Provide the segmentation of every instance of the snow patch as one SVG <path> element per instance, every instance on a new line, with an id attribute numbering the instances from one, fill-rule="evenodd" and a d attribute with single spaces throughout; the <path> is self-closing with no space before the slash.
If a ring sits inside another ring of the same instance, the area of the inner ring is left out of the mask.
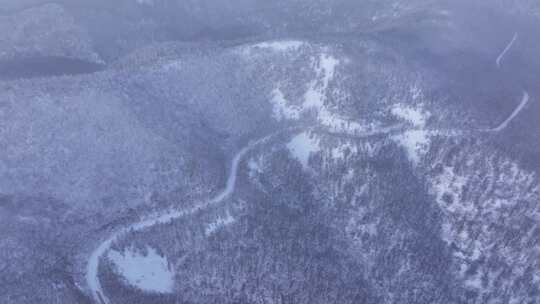
<path id="1" fill-rule="evenodd" d="M 318 114 L 318 119 L 321 124 L 331 130 L 335 132 L 339 132 L 352 134 L 359 133 L 366 130 L 361 124 L 350 120 L 345 119 L 323 107 L 319 109 Z"/>
<path id="2" fill-rule="evenodd" d="M 325 93 L 324 91 L 318 88 L 317 87 L 317 81 L 315 80 L 313 81 L 312 81 L 309 87 L 304 96 L 304 100 L 303 107 L 305 109 L 314 108 L 318 110 L 324 109 L 324 102 L 326 98 Z"/>
<path id="3" fill-rule="evenodd" d="M 358 153 L 358 149 L 356 145 L 354 145 L 351 143 L 347 142 L 347 143 L 340 144 L 332 148 L 330 152 L 331 152 L 331 157 L 335 160 L 345 159 L 345 157 L 349 155 Z"/>
<path id="4" fill-rule="evenodd" d="M 319 56 L 318 64 L 314 67 L 317 75 L 316 79 L 310 82 L 308 89 L 304 95 L 304 100 L 303 107 L 304 111 L 315 110 L 319 123 L 332 130 L 338 132 L 356 133 L 364 130 L 363 126 L 356 122 L 344 118 L 330 110 L 326 104 L 329 84 L 334 78 L 336 69 L 340 62 L 339 60 L 332 56 L 324 53 Z"/>
<path id="5" fill-rule="evenodd" d="M 427 151 L 430 143 L 429 135 L 428 131 L 422 130 L 411 130 L 398 135 L 393 136 L 392 139 L 402 146 L 405 150 L 409 159 L 415 164 L 418 164 Z"/>
<path id="6" fill-rule="evenodd" d="M 286 120 L 297 120 L 305 113 L 314 113 L 315 117 L 320 124 L 333 131 L 353 134 L 365 131 L 364 126 L 359 123 L 343 117 L 331 111 L 327 104 L 327 97 L 330 82 L 334 79 L 336 73 L 336 69 L 341 62 L 331 55 L 322 52 L 318 59 L 313 59 L 313 67 L 317 76 L 308 83 L 308 87 L 303 96 L 303 102 L 300 106 L 291 105 L 284 95 L 278 85 L 272 92 L 270 101 L 273 106 L 273 116 L 277 121 Z"/>
<path id="7" fill-rule="evenodd" d="M 130 285 L 134 286 L 148 292 L 167 293 L 172 293 L 174 286 L 174 274 L 171 270 L 168 262 L 166 258 L 161 256 L 152 248 L 146 247 L 145 253 L 138 251 L 134 248 L 130 248 L 122 252 L 112 250 L 108 253 L 108 257 L 115 265 L 117 269 Z"/>
<path id="8" fill-rule="evenodd" d="M 351 168 L 349 168 L 347 172 L 343 177 L 343 179 L 344 181 L 349 182 L 353 180 L 355 176 L 355 169 Z"/>
<path id="9" fill-rule="evenodd" d="M 267 49 L 272 51 L 279 52 L 296 51 L 306 44 L 305 43 L 301 41 L 291 40 L 283 40 L 281 41 L 269 41 L 256 44 L 251 47 L 251 49 Z"/>
<path id="10" fill-rule="evenodd" d="M 391 110 L 392 114 L 397 117 L 408 122 L 417 127 L 421 127 L 425 126 L 427 119 L 427 114 L 423 111 L 419 109 L 413 108 L 400 104 L 396 104 Z"/>
<path id="11" fill-rule="evenodd" d="M 282 91 L 278 87 L 272 91 L 272 95 L 271 102 L 273 106 L 273 118 L 279 121 L 284 120 L 282 119 L 295 120 L 300 117 L 300 109 L 297 107 L 288 105 L 288 101 L 286 100 Z"/>
<path id="12" fill-rule="evenodd" d="M 424 96 L 423 92 L 421 88 L 418 84 L 415 84 L 410 87 L 410 90 L 409 90 L 413 100 L 417 101 L 424 97 Z"/>
<path id="13" fill-rule="evenodd" d="M 317 75 L 317 79 L 311 82 L 310 86 L 308 90 L 305 95 L 304 108 L 314 108 L 321 109 L 325 107 L 326 96 L 326 92 L 328 88 L 330 82 L 334 77 L 336 67 L 341 63 L 337 59 L 330 55 L 326 54 L 321 54 L 319 60 L 318 64 L 315 68 Z M 320 86 L 318 86 L 319 80 L 320 82 Z"/>
<path id="14" fill-rule="evenodd" d="M 472 289 L 478 290 L 482 289 L 483 284 L 482 283 L 482 279 L 481 274 L 479 271 L 477 274 L 467 277 L 467 278 L 464 283 L 465 283 L 465 286 Z"/>
<path id="15" fill-rule="evenodd" d="M 234 217 L 232 217 L 228 212 L 225 217 L 221 217 L 217 219 L 213 222 L 208 225 L 205 230 L 205 234 L 208 236 L 215 233 L 218 230 L 235 222 L 236 221 Z"/>
<path id="16" fill-rule="evenodd" d="M 329 83 L 334 77 L 336 68 L 340 63 L 340 61 L 334 57 L 330 55 L 326 54 L 321 54 L 319 61 L 319 66 L 317 70 L 318 74 L 322 74 L 323 76 L 323 86 L 325 89 L 328 87 Z"/>
<path id="17" fill-rule="evenodd" d="M 321 151 L 319 139 L 309 135 L 307 132 L 303 132 L 293 138 L 287 145 L 287 147 L 292 155 L 301 163 L 304 169 L 308 168 L 308 164 L 309 158 L 312 154 Z"/>
<path id="18" fill-rule="evenodd" d="M 263 156 L 259 156 L 255 158 L 250 158 L 247 163 L 248 171 L 248 175 L 253 179 L 258 175 L 264 173 L 265 161 Z"/>

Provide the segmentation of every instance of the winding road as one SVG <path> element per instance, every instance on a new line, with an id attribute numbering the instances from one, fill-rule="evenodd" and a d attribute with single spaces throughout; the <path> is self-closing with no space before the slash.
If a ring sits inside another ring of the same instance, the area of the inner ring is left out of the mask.
<path id="1" fill-rule="evenodd" d="M 91 254 L 87 264 L 86 275 L 85 277 L 87 285 L 91 292 L 95 302 L 101 304 L 111 304 L 111 302 L 104 292 L 99 279 L 99 264 L 100 260 L 107 252 L 113 243 L 130 233 L 147 229 L 159 224 L 165 224 L 182 217 L 194 214 L 211 206 L 225 201 L 235 190 L 239 166 L 241 162 L 247 153 L 256 147 L 265 143 L 275 136 L 284 132 L 280 131 L 251 142 L 237 153 L 231 161 L 231 167 L 226 184 L 225 188 L 214 197 L 205 202 L 188 209 L 182 210 L 171 210 L 168 212 L 161 212 L 153 214 L 138 222 L 132 224 L 114 233 L 101 243 Z M 370 131 L 355 135 L 356 138 L 364 138 L 393 133 L 400 129 L 400 126 L 394 127 L 382 128 L 378 130 Z M 285 130 L 292 131 L 297 128 Z"/>
<path id="2" fill-rule="evenodd" d="M 507 45 L 497 58 L 496 60 L 496 64 L 498 68 L 501 68 L 501 65 L 502 61 L 507 53 L 512 47 L 518 38 L 518 33 L 515 33 L 512 39 Z"/>
<path id="3" fill-rule="evenodd" d="M 107 253 L 113 243 L 132 232 L 147 229 L 159 224 L 169 223 L 174 220 L 190 215 L 203 210 L 210 206 L 221 203 L 227 199 L 235 190 L 239 166 L 246 154 L 258 146 L 265 143 L 275 136 L 289 130 L 280 131 L 251 142 L 240 150 L 236 154 L 232 160 L 229 174 L 225 187 L 214 197 L 191 208 L 184 210 L 169 210 L 169 212 L 161 212 L 149 215 L 144 219 L 138 222 L 132 224 L 116 232 L 100 243 L 98 247 L 92 252 L 88 261 L 87 266 L 85 279 L 93 298 L 96 303 L 105 304 L 111 304 L 110 299 L 106 295 L 103 290 L 98 276 L 100 259 Z M 530 99 L 528 92 L 524 91 L 520 104 L 516 108 L 509 116 L 506 120 L 496 127 L 488 129 L 477 130 L 484 133 L 495 132 L 500 132 L 507 128 L 510 123 L 514 120 L 525 107 Z M 400 125 L 380 129 L 358 134 L 354 134 L 354 138 L 364 138 L 377 135 L 381 135 L 411 131 L 411 129 Z M 501 63 L 505 56 L 518 38 L 517 32 L 510 42 L 496 60 L 497 67 L 501 68 Z M 445 135 L 444 130 L 431 130 Z M 450 136 L 457 130 L 449 130 L 448 136 Z M 343 136 L 343 134 L 335 134 L 329 131 L 325 133 Z"/>
<path id="4" fill-rule="evenodd" d="M 224 189 L 211 199 L 193 207 L 185 210 L 174 210 L 164 213 L 162 212 L 153 214 L 138 222 L 132 224 L 116 232 L 108 238 L 100 243 L 100 244 L 91 254 L 87 264 L 86 275 L 86 282 L 96 303 L 107 304 L 112 303 L 105 294 L 103 290 L 98 276 L 100 260 L 109 249 L 114 242 L 132 232 L 143 230 L 159 224 L 165 224 L 172 221 L 205 209 L 210 206 L 217 204 L 225 200 L 234 192 L 237 178 L 239 165 L 246 154 L 255 147 L 266 142 L 276 135 L 282 132 L 278 132 L 249 143 L 236 154 L 232 160 L 230 172 Z"/>
<path id="5" fill-rule="evenodd" d="M 514 111 L 509 115 L 507 119 L 498 126 L 497 127 L 485 130 L 489 132 L 500 132 L 508 127 L 512 120 L 518 116 L 519 114 L 525 107 L 528 103 L 530 99 L 529 93 L 524 90 L 523 95 L 521 101 Z M 507 53 L 508 53 L 518 39 L 518 33 L 516 32 L 511 40 L 497 58 L 496 63 L 497 68 L 501 68 L 502 61 Z"/>
<path id="6" fill-rule="evenodd" d="M 505 121 L 504 121 L 498 126 L 494 128 L 488 129 L 485 131 L 492 132 L 500 132 L 507 128 L 510 123 L 514 120 L 525 107 L 528 103 L 530 99 L 529 93 L 527 91 L 523 91 L 523 96 L 520 103 L 516 108 Z"/>

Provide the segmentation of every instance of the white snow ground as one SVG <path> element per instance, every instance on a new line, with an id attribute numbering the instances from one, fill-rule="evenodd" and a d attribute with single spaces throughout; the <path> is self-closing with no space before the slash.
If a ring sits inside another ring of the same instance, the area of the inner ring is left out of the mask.
<path id="1" fill-rule="evenodd" d="M 147 247 L 144 254 L 134 248 L 129 248 L 122 252 L 113 250 L 108 253 L 108 257 L 114 264 L 117 270 L 126 280 L 129 284 L 147 292 L 168 293 L 173 292 L 174 282 L 174 273 L 169 266 L 168 260 L 160 255 L 153 248 Z"/>
<path id="2" fill-rule="evenodd" d="M 301 163 L 304 169 L 308 169 L 308 162 L 311 155 L 321 150 L 319 143 L 319 139 L 311 135 L 307 132 L 303 132 L 295 136 L 287 145 L 287 147 L 292 155 Z"/>

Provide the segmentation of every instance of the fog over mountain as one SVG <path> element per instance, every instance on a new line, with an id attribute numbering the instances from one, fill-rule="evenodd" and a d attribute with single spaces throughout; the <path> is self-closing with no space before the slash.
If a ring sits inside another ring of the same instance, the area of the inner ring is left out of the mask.
<path id="1" fill-rule="evenodd" d="M 0 0 L 0 304 L 52 303 L 113 304 L 181 303 L 440 304 L 540 303 L 540 120 L 540 3 L 536 0 L 279 0 L 273 1 L 253 0 Z"/>

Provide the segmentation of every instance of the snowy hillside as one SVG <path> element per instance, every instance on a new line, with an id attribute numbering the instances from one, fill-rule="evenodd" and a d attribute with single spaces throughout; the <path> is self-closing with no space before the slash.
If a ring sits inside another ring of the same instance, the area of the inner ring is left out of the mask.
<path id="1" fill-rule="evenodd" d="M 540 303 L 540 154 L 538 29 L 540 24 L 535 3 L 514 1 L 371 1 L 255 0 L 225 1 L 155 0 L 83 1 L 5 0 L 0 10 L 0 282 L 0 303 L 97 303 L 310 303 L 435 304 Z"/>

